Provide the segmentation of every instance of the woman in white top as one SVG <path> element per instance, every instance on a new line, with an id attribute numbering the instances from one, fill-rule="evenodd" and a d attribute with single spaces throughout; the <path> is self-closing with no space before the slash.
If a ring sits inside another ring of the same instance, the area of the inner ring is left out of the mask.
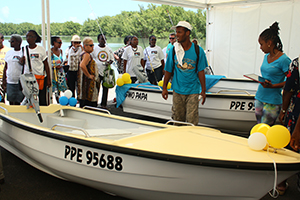
<path id="1" fill-rule="evenodd" d="M 152 84 L 157 85 L 160 80 L 162 79 L 163 75 L 163 71 L 165 63 L 164 62 L 164 55 L 161 48 L 158 46 L 156 46 L 156 37 L 153 35 L 152 34 L 149 38 L 149 42 L 150 46 L 147 47 L 144 51 L 144 59 L 146 62 L 146 70 L 149 82 Z"/>
<path id="2" fill-rule="evenodd" d="M 6 90 L 7 96 L 7 101 L 8 99 L 10 105 L 20 105 L 24 97 L 24 96 L 19 85 L 20 76 L 22 73 L 23 69 L 23 65 L 20 64 L 19 61 L 23 54 L 22 55 L 21 47 L 22 39 L 21 35 L 13 34 L 10 39 L 9 41 L 13 49 L 7 52 L 5 58 L 5 65 L 3 73 L 3 85 L 2 87 Z"/>
<path id="3" fill-rule="evenodd" d="M 135 36 L 133 36 L 131 42 L 131 46 L 125 49 L 124 54 L 123 52 L 122 58 L 124 61 L 124 73 L 129 73 L 131 77 L 132 83 L 135 83 L 137 80 L 136 74 L 134 73 L 132 69 L 138 65 L 142 65 L 143 69 L 145 65 L 144 59 L 143 61 L 144 56 L 143 49 L 142 47 L 138 45 L 138 38 Z"/>
<path id="4" fill-rule="evenodd" d="M 44 75 L 44 85 L 40 85 L 39 96 L 39 104 L 42 105 L 48 105 L 47 98 L 47 90 L 51 85 L 51 78 L 50 71 L 47 59 L 46 51 L 45 51 L 44 47 L 40 46 L 35 43 L 41 43 L 41 38 L 36 31 L 32 30 L 29 30 L 26 35 L 26 39 L 29 45 L 28 47 L 29 51 L 29 59 L 27 56 L 27 51 L 25 47 L 24 51 L 24 55 L 20 60 L 21 63 L 25 65 L 24 69 L 24 73 L 30 73 L 30 72 L 28 64 L 28 60 L 29 60 L 31 64 L 32 72 L 34 75 L 40 75 L 40 76 Z"/>

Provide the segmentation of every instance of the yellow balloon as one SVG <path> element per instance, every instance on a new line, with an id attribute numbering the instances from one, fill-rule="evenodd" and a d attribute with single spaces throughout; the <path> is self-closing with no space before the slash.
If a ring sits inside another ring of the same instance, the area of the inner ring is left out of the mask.
<path id="1" fill-rule="evenodd" d="M 132 80 L 130 78 L 129 81 L 124 81 L 124 84 L 131 84 L 132 82 Z"/>
<path id="2" fill-rule="evenodd" d="M 118 78 L 117 81 L 117 85 L 119 86 L 123 86 L 124 84 L 124 82 L 122 78 Z"/>
<path id="3" fill-rule="evenodd" d="M 168 82 L 167 89 L 171 89 L 171 84 L 172 83 Z"/>
<path id="4" fill-rule="evenodd" d="M 268 124 L 262 123 L 258 123 L 260 124 L 255 124 L 257 125 L 253 126 L 250 132 L 250 135 L 256 132 L 259 132 L 264 134 L 265 136 L 270 127 Z"/>
<path id="5" fill-rule="evenodd" d="M 128 83 L 131 78 L 129 73 L 124 73 L 122 76 L 122 78 L 125 83 L 126 83 L 127 81 Z"/>
<path id="6" fill-rule="evenodd" d="M 275 125 L 268 129 L 266 136 L 269 144 L 269 145 L 275 148 L 283 148 L 289 144 L 291 136 L 289 130 L 285 127 L 281 125 Z"/>
<path id="7" fill-rule="evenodd" d="M 158 86 L 163 87 L 163 80 L 162 80 L 158 82 Z"/>

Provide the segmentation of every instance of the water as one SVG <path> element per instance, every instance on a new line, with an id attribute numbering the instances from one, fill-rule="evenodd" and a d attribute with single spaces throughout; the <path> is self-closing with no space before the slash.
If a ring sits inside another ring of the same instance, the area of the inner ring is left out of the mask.
<path id="1" fill-rule="evenodd" d="M 112 50 L 113 51 L 115 51 L 121 47 L 125 46 L 124 45 L 124 38 L 116 37 L 118 38 L 112 37 L 107 37 L 107 41 L 108 45 Z M 61 39 L 63 43 L 62 42 L 61 50 L 62 48 L 64 59 L 65 57 L 65 51 L 71 44 L 71 36 L 60 36 Z M 157 43 L 156 44 L 162 48 L 162 49 L 168 45 L 168 38 L 164 39 L 157 39 Z M 139 45 L 144 48 L 148 46 L 149 46 L 149 42 L 148 38 L 142 38 L 144 39 L 139 39 Z M 10 43 L 8 42 L 10 38 L 11 37 L 8 36 L 4 37 L 4 41 L 3 44 L 8 47 L 10 47 Z M 28 44 L 25 37 L 23 37 L 22 47 L 23 46 L 29 45 Z M 92 37 L 93 41 L 94 39 L 94 44 L 96 45 L 98 44 L 97 39 L 97 37 Z M 85 37 L 81 37 L 81 40 L 85 39 L 83 38 Z M 42 45 L 42 43 L 41 43 L 37 45 Z M 46 43 L 47 45 L 47 40 Z"/>

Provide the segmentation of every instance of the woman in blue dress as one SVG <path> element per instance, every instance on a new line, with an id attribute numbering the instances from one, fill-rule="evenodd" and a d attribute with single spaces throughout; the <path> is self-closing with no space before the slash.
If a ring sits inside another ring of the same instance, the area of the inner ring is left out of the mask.
<path id="1" fill-rule="evenodd" d="M 52 44 L 51 53 L 51 63 L 53 72 L 52 81 L 52 90 L 55 94 L 56 100 L 58 103 L 59 101 L 60 92 L 65 92 L 63 91 L 67 90 L 66 77 L 63 67 L 63 54 L 61 49 L 62 41 L 59 37 L 54 36 L 52 37 L 51 38 L 51 46 Z"/>

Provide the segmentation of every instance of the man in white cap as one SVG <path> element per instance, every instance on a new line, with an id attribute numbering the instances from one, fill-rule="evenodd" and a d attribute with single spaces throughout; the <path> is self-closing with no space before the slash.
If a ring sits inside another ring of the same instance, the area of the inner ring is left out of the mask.
<path id="1" fill-rule="evenodd" d="M 206 99 L 205 90 L 206 92 L 205 76 L 204 69 L 208 66 L 206 56 L 204 50 L 190 41 L 190 36 L 192 27 L 187 21 L 180 21 L 176 26 L 171 28 L 176 30 L 177 42 L 174 43 L 174 47 L 171 48 L 166 62 L 165 69 L 164 83 L 163 86 L 162 97 L 167 100 L 168 96 L 167 84 L 173 74 L 172 86 L 173 94 L 172 119 L 178 121 L 188 122 L 197 125 L 199 118 L 198 108 L 199 102 L 199 94 L 202 98 L 202 106 Z"/>

